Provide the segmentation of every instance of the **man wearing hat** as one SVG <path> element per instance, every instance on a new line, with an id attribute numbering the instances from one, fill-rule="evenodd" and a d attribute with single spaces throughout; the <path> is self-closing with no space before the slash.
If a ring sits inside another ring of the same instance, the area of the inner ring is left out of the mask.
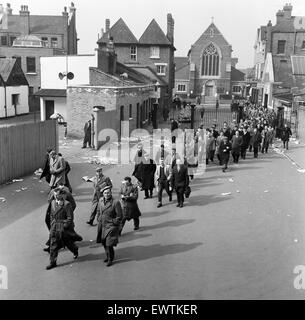
<path id="1" fill-rule="evenodd" d="M 96 243 L 101 243 L 104 247 L 106 255 L 105 263 L 107 262 L 108 267 L 112 265 L 114 258 L 114 248 L 118 243 L 119 234 L 123 216 L 122 212 L 122 208 L 119 200 L 113 199 L 112 195 L 111 186 L 106 186 L 100 190 L 101 196 L 97 208 L 98 231 Z"/>
<path id="2" fill-rule="evenodd" d="M 93 180 L 93 184 L 94 190 L 92 202 L 90 219 L 86 223 L 92 226 L 96 215 L 97 213 L 97 209 L 99 201 L 101 194 L 100 190 L 109 185 L 112 189 L 112 183 L 110 179 L 110 178 L 103 175 L 103 169 L 100 165 L 96 170 L 96 175 Z"/>

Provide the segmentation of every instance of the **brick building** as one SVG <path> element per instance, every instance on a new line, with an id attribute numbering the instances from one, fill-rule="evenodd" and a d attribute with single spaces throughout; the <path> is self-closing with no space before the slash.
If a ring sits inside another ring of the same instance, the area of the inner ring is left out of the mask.
<path id="1" fill-rule="evenodd" d="M 98 42 L 98 48 L 101 49 L 105 47 L 109 37 L 112 37 L 115 45 L 118 61 L 130 67 L 134 68 L 141 73 L 143 68 L 148 67 L 155 76 L 162 80 L 157 82 L 163 87 L 159 101 L 159 106 L 160 112 L 164 108 L 169 106 L 172 98 L 174 83 L 174 53 L 175 49 L 174 44 L 174 20 L 171 14 L 167 14 L 167 31 L 166 36 L 154 18 L 145 30 L 139 40 L 135 37 L 121 17 L 111 28 L 110 25 L 110 20 L 106 19 L 105 31 L 102 35 Z"/>
<path id="2" fill-rule="evenodd" d="M 74 85 L 68 86 L 67 93 L 67 112 L 68 134 L 75 137 L 83 137 L 83 128 L 86 121 L 94 117 L 94 133 L 95 131 L 94 143 L 95 147 L 99 148 L 101 144 L 101 138 L 99 136 L 103 129 L 113 129 L 120 135 L 129 134 L 133 129 L 145 127 L 149 121 L 149 115 L 152 110 L 153 102 L 158 99 L 160 94 L 159 87 L 155 85 L 155 80 L 151 75 L 149 68 L 145 68 L 147 76 L 117 61 L 118 60 L 115 52 L 112 39 L 110 38 L 106 46 L 98 49 L 98 60 L 97 67 L 90 67 L 89 82 L 87 85 Z M 120 121 L 128 121 L 129 125 L 129 133 L 124 132 Z"/>
<path id="3" fill-rule="evenodd" d="M 192 46 L 188 53 L 188 57 L 179 57 L 175 58 L 176 70 L 175 89 L 175 93 L 181 97 L 188 96 L 193 97 L 200 96 L 202 103 L 215 105 L 216 100 L 222 97 L 231 95 L 232 91 L 231 73 L 237 62 L 237 58 L 232 58 L 232 47 L 227 41 L 218 29 L 213 22 Z"/>
<path id="4" fill-rule="evenodd" d="M 33 94 L 40 89 L 40 65 L 39 61 L 40 57 L 67 54 L 77 54 L 76 12 L 76 8 L 72 2 L 69 11 L 65 8 L 61 15 L 56 16 L 40 15 L 31 15 L 27 6 L 22 5 L 18 15 L 14 15 L 8 3 L 5 12 L 6 25 L 0 28 L 0 57 L 11 57 L 16 58 L 25 74 L 30 87 L 30 98 L 29 96 L 30 111 L 39 110 L 39 99 L 34 99 Z"/>

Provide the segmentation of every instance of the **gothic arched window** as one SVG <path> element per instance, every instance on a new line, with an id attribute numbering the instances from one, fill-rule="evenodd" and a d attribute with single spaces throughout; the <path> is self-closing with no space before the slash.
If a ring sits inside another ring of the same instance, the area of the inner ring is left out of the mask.
<path id="1" fill-rule="evenodd" d="M 202 76 L 218 76 L 219 74 L 219 63 L 220 57 L 218 52 L 215 46 L 212 43 L 204 50 L 202 58 L 202 73 L 201 71 Z"/>

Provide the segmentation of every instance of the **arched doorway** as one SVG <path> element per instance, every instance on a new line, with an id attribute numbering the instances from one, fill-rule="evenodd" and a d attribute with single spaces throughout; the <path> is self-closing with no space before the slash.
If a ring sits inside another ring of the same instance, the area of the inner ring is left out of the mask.
<path id="1" fill-rule="evenodd" d="M 210 80 L 206 82 L 203 87 L 203 92 L 205 96 L 205 97 L 209 97 L 210 98 L 215 97 L 216 89 L 215 82 L 211 80 Z"/>

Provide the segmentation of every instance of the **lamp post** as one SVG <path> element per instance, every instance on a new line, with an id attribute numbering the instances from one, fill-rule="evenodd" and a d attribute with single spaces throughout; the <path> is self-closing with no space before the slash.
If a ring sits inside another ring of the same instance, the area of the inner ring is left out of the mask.
<path id="1" fill-rule="evenodd" d="M 219 102 L 217 93 L 215 93 L 216 103 L 216 120 L 218 123 L 218 114 Z"/>
<path id="2" fill-rule="evenodd" d="M 191 103 L 191 129 L 194 129 L 194 113 L 196 104 L 195 103 Z"/>

